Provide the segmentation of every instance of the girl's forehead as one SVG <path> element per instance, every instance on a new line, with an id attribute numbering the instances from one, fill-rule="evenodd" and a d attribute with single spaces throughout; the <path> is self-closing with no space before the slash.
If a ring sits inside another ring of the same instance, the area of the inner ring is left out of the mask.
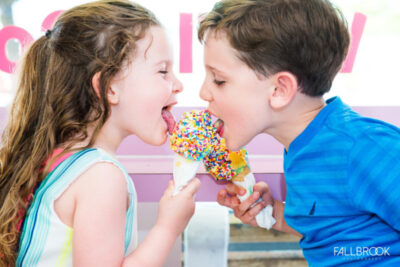
<path id="1" fill-rule="evenodd" d="M 165 32 L 161 27 L 157 26 L 153 26 L 148 29 L 145 35 L 142 39 L 137 42 L 136 59 L 142 58 L 142 60 L 155 64 L 163 61 L 168 62 L 172 62 L 173 58 L 172 57 L 172 49 L 168 38 Z"/>

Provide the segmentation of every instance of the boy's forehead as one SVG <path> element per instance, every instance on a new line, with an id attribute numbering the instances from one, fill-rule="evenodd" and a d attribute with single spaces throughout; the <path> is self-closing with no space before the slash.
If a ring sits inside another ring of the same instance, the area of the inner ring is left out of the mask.
<path id="1" fill-rule="evenodd" d="M 238 58 L 238 53 L 230 44 L 227 38 L 226 34 L 213 34 L 211 31 L 211 34 L 207 35 L 204 43 L 205 53 L 205 63 L 211 67 L 218 69 L 217 65 L 221 64 L 222 65 L 242 64 L 243 62 Z"/>
<path id="2" fill-rule="evenodd" d="M 208 34 L 205 39 L 204 43 L 205 53 L 208 54 L 213 54 L 213 59 L 216 55 L 218 58 L 226 54 L 227 55 L 231 54 L 232 47 L 230 45 L 228 41 L 225 36 L 217 35 L 211 32 L 211 34 Z"/>
<path id="3" fill-rule="evenodd" d="M 205 34 L 204 37 L 204 44 L 206 45 L 210 40 L 212 41 L 216 40 L 220 40 L 224 42 L 225 41 L 229 43 L 228 40 L 228 36 L 226 32 L 224 30 L 208 29 Z"/>

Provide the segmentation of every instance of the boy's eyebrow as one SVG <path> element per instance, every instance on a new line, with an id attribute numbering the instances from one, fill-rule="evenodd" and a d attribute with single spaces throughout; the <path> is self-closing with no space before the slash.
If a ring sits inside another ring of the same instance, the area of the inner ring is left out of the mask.
<path id="1" fill-rule="evenodd" d="M 217 72 L 217 73 L 225 76 L 226 74 L 222 71 L 214 67 L 207 64 L 206 67 L 207 68 L 215 72 Z"/>

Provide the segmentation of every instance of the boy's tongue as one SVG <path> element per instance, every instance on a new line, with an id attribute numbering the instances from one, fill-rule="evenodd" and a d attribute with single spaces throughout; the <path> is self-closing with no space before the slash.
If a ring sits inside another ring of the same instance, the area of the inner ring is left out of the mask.
<path id="1" fill-rule="evenodd" d="M 214 127 L 218 128 L 217 129 L 216 131 L 220 136 L 221 137 L 223 136 L 224 128 L 224 122 L 220 119 L 219 119 L 214 123 Z"/>
<path id="2" fill-rule="evenodd" d="M 172 134 L 173 130 L 175 126 L 175 121 L 173 116 L 169 110 L 163 109 L 161 115 L 162 113 L 162 116 L 167 125 L 169 134 Z"/>

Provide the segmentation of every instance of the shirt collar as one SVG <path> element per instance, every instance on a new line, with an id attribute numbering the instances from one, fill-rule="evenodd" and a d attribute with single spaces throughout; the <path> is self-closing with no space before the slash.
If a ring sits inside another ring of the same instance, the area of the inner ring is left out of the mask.
<path id="1" fill-rule="evenodd" d="M 345 106 L 340 97 L 333 97 L 325 101 L 326 105 L 317 115 L 310 123 L 303 132 L 296 137 L 291 143 L 289 147 L 288 151 L 284 151 L 285 156 L 290 153 L 298 151 L 300 149 L 310 142 L 310 141 L 321 128 L 328 116 L 334 111 L 343 109 Z"/>

